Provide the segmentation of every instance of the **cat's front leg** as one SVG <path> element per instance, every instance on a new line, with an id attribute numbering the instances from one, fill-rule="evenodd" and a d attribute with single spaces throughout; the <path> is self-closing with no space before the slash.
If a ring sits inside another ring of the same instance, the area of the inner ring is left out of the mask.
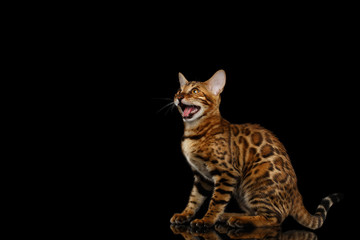
<path id="1" fill-rule="evenodd" d="M 204 181 L 203 177 L 196 172 L 194 174 L 195 181 L 189 198 L 188 204 L 182 213 L 178 213 L 173 215 L 173 216 L 170 220 L 171 223 L 176 224 L 182 224 L 188 222 L 192 219 L 203 203 L 207 197 L 211 195 L 212 189 L 213 188 L 208 182 Z"/>
<path id="2" fill-rule="evenodd" d="M 223 176 L 214 176 L 215 185 L 212 197 L 209 206 L 208 211 L 202 219 L 196 219 L 191 222 L 191 226 L 196 227 L 212 227 L 224 212 L 225 208 L 229 202 L 236 185 L 236 177 L 231 174 L 226 172 Z"/>

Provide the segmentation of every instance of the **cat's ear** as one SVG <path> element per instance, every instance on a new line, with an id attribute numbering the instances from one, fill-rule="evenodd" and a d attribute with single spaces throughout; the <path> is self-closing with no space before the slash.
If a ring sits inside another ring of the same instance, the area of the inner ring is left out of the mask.
<path id="1" fill-rule="evenodd" d="M 181 89 L 185 86 L 183 85 L 186 85 L 188 82 L 184 76 L 180 71 L 178 75 L 179 75 L 179 81 Z"/>
<path id="2" fill-rule="evenodd" d="M 226 75 L 224 70 L 218 70 L 210 79 L 205 82 L 205 84 L 208 90 L 212 92 L 214 95 L 218 95 L 222 92 L 226 82 Z"/>

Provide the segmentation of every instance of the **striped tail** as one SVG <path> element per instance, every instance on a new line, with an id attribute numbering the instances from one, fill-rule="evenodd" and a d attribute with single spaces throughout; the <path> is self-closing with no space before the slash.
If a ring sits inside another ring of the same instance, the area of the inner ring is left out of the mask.
<path id="1" fill-rule="evenodd" d="M 301 201 L 298 202 L 296 206 L 295 205 L 291 215 L 294 219 L 302 225 L 306 227 L 314 230 L 320 228 L 323 224 L 329 209 L 333 204 L 338 202 L 343 199 L 343 194 L 339 193 L 334 193 L 322 199 L 322 200 L 320 204 L 317 208 L 316 212 L 313 216 L 307 211 L 303 204 L 301 196 L 300 197 Z"/>

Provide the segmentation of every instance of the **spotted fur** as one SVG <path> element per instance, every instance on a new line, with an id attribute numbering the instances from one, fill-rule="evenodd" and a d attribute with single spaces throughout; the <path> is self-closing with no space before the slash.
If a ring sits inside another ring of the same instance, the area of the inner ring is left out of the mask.
<path id="1" fill-rule="evenodd" d="M 211 226 L 218 222 L 224 222 L 233 227 L 250 224 L 256 227 L 267 227 L 280 225 L 288 215 L 292 216 L 303 226 L 313 229 L 321 228 L 330 207 L 341 199 L 341 194 L 333 194 L 323 199 L 315 214 L 311 215 L 304 207 L 302 197 L 297 188 L 297 179 L 288 155 L 283 145 L 273 133 L 257 124 L 232 124 L 220 116 L 219 110 L 220 96 L 225 84 L 225 72 L 221 70 L 206 82 L 188 82 L 181 73 L 179 74 L 180 88 L 174 97 L 174 102 L 183 118 L 184 122 L 184 133 L 181 144 L 182 151 L 194 174 L 194 185 L 187 205 L 182 213 L 174 215 L 171 219 L 171 223 L 179 224 L 191 221 L 191 226 Z M 223 213 L 232 196 L 236 199 L 240 207 L 245 213 Z M 211 196 L 208 210 L 202 219 L 192 220 L 207 196 Z"/>

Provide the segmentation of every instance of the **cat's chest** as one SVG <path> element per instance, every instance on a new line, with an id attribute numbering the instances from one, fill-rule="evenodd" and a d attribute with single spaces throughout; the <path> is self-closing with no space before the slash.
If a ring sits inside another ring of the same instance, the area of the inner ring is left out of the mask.
<path id="1" fill-rule="evenodd" d="M 208 167 L 209 162 L 204 159 L 201 154 L 197 153 L 202 150 L 200 144 L 196 141 L 189 139 L 185 139 L 182 143 L 181 145 L 183 153 L 190 166 L 205 177 L 210 180 L 212 180 L 211 175 L 209 171 L 209 165 Z"/>

